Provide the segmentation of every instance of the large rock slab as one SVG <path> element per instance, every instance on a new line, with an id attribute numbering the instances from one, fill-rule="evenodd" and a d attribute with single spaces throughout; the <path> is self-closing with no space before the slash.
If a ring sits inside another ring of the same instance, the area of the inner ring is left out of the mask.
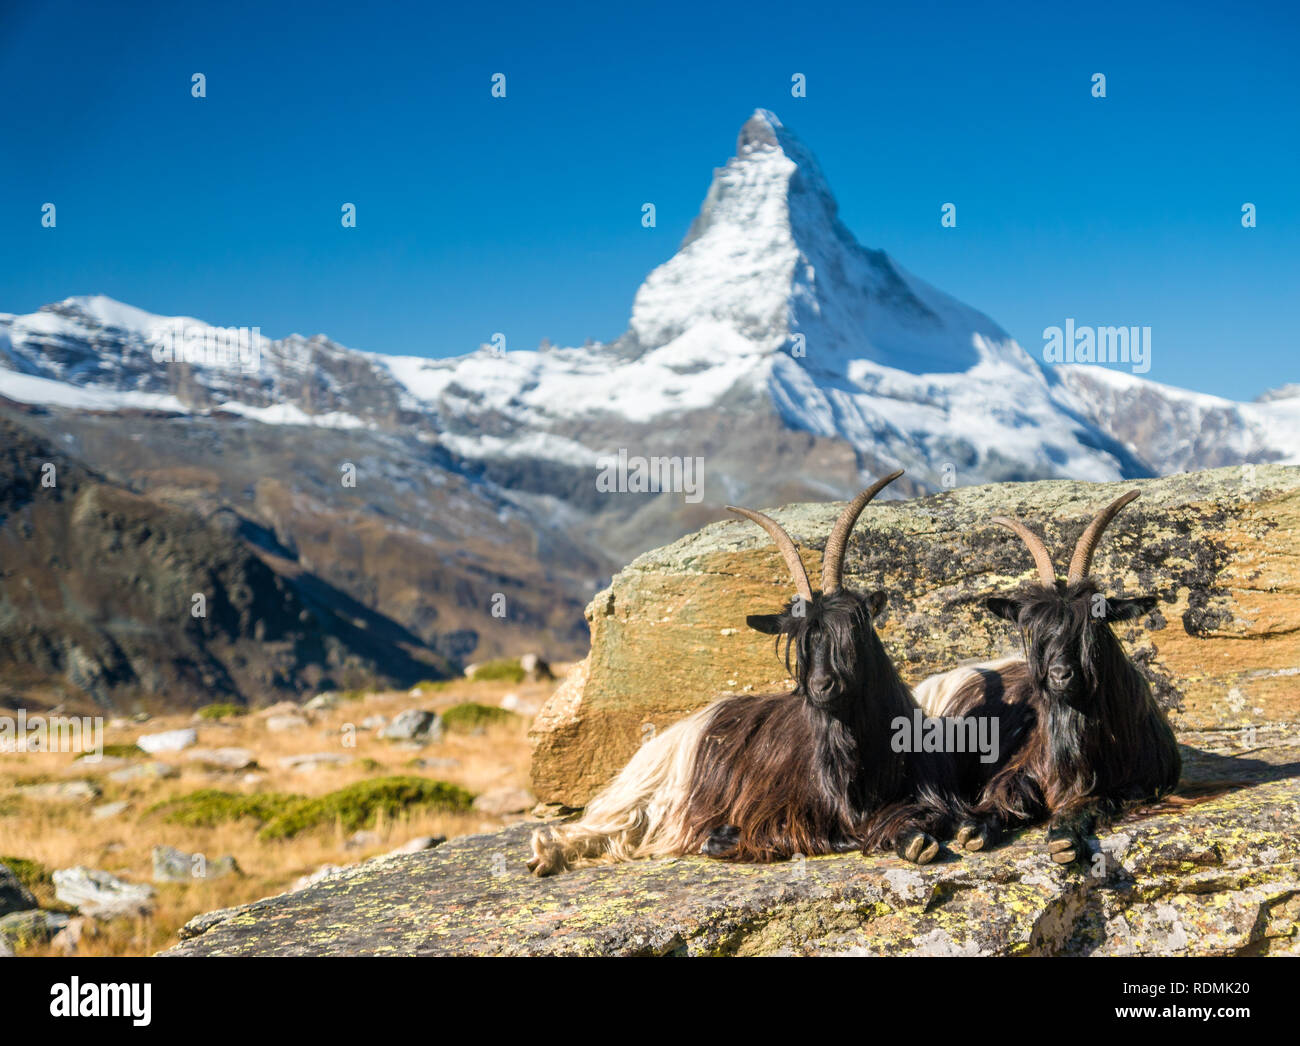
<path id="1" fill-rule="evenodd" d="M 1084 869 L 1063 869 L 1046 858 L 1043 829 L 1030 830 L 1003 847 L 917 867 L 890 856 L 843 855 L 766 865 L 733 865 L 698 857 L 654 860 L 584 869 L 539 881 L 525 871 L 529 825 L 458 839 L 424 853 L 385 857 L 337 871 L 297 892 L 197 917 L 181 931 L 182 941 L 167 955 L 600 955 L 937 954 L 1208 955 L 1300 953 L 1300 835 L 1297 831 L 1300 757 L 1291 726 L 1260 729 L 1259 748 L 1243 751 L 1236 731 L 1206 733 L 1204 748 L 1183 750 L 1190 781 L 1235 781 L 1233 789 L 1172 813 L 1146 813 L 1102 835 L 1099 856 Z"/>
<path id="2" fill-rule="evenodd" d="M 1113 521 L 1095 556 L 1094 571 L 1113 595 L 1159 594 L 1163 600 L 1151 629 L 1146 619 L 1120 631 L 1184 740 L 1203 729 L 1249 728 L 1300 717 L 1300 468 L 1259 465 L 1112 484 L 1058 481 L 967 487 L 904 502 L 877 502 L 868 507 L 855 530 L 846 558 L 846 585 L 889 592 L 889 605 L 879 633 L 906 679 L 912 682 L 957 664 L 1019 651 L 1011 627 L 984 611 L 979 598 L 1035 576 L 1028 552 L 1015 536 L 988 521 L 996 514 L 1013 514 L 1044 535 L 1063 571 L 1075 542 L 1092 513 L 1127 489 L 1139 488 L 1143 495 Z M 533 721 L 533 793 L 544 802 L 580 807 L 614 775 L 646 737 L 724 694 L 764 691 L 788 685 L 770 639 L 745 628 L 746 614 L 773 611 L 793 592 L 782 561 L 766 536 L 749 521 L 719 522 L 632 561 L 587 608 L 593 648 Z M 810 577 L 820 577 L 820 553 L 841 504 L 792 505 L 773 513 L 801 545 Z"/>

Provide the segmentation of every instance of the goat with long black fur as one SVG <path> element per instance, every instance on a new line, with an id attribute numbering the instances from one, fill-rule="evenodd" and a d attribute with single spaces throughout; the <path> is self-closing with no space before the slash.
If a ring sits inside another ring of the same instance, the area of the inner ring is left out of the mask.
<path id="1" fill-rule="evenodd" d="M 793 576 L 798 593 L 778 614 L 748 616 L 748 626 L 786 640 L 785 660 L 797 683 L 793 691 L 777 695 L 726 697 L 681 721 L 644 746 L 576 822 L 534 832 L 530 868 L 540 876 L 579 865 L 700 852 L 720 859 L 756 862 L 861 849 L 892 848 L 909 861 L 931 861 L 964 812 L 951 762 L 938 753 L 893 751 L 893 722 L 918 708 L 876 634 L 871 620 L 883 609 L 885 593 L 862 594 L 842 588 L 842 562 L 849 534 L 867 502 L 902 472 L 896 472 L 863 492 L 842 511 L 823 552 L 823 589 L 814 595 L 795 544 L 773 519 L 747 509 L 728 509 L 757 523 L 773 538 Z"/>
<path id="2" fill-rule="evenodd" d="M 1014 531 L 1032 551 L 1040 579 L 1007 597 L 988 597 L 986 608 L 1018 627 L 1026 656 L 964 668 L 929 679 L 917 687 L 917 696 L 929 715 L 998 717 L 1001 757 L 991 764 L 962 760 L 963 789 L 973 803 L 973 816 L 957 830 L 957 843 L 970 851 L 989 847 L 1007 829 L 1049 818 L 1048 849 L 1053 860 L 1066 865 L 1089 854 L 1087 838 L 1128 804 L 1161 798 L 1176 788 L 1182 766 L 1173 731 L 1142 675 L 1126 655 L 1110 624 L 1137 618 L 1155 608 L 1155 597 L 1108 599 L 1089 575 L 1094 550 L 1107 524 L 1140 493 L 1132 490 L 1095 515 L 1075 546 L 1066 582 L 1059 581 L 1043 541 L 1019 521 L 999 516 L 993 521 Z"/>

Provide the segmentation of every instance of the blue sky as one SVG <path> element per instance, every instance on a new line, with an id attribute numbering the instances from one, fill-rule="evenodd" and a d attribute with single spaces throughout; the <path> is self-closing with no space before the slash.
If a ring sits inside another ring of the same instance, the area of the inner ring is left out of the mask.
<path id="1" fill-rule="evenodd" d="M 1049 324 L 1151 325 L 1152 379 L 1242 399 L 1300 376 L 1300 71 L 1296 8 L 1289 4 L 1069 5 L 1021 4 L 474 4 L 30 4 L 8 0 L 0 9 L 0 311 L 25 312 L 74 293 L 104 293 L 162 314 L 191 314 L 221 325 L 259 325 L 267 336 L 321 332 L 358 349 L 428 355 L 463 353 L 502 330 L 511 349 L 609 339 L 622 332 L 639 281 L 674 251 L 754 107 L 772 108 L 819 156 L 850 230 L 921 277 L 986 312 L 1034 352 Z M 955 201 L 959 227 L 940 229 L 939 207 Z M 357 229 L 340 227 L 341 203 L 358 205 Z M 191 73 L 207 75 L 207 99 L 190 98 Z M 40 228 L 42 203 L 57 204 L 57 229 Z M 490 76 L 507 74 L 507 99 L 490 98 Z M 792 73 L 807 74 L 807 98 L 790 97 Z M 1258 228 L 1241 228 L 1242 203 L 1257 205 Z M 1090 97 L 1092 73 L 1107 75 L 1107 98 Z M 641 228 L 641 206 L 656 203 L 658 228 Z"/>

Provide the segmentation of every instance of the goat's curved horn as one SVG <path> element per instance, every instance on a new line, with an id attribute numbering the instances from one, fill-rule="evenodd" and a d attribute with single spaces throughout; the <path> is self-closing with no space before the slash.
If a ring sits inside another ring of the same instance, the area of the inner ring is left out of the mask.
<path id="1" fill-rule="evenodd" d="M 1039 573 L 1041 583 L 1048 588 L 1054 588 L 1056 583 L 1056 573 L 1049 554 L 1041 538 L 1017 520 L 1007 517 L 999 516 L 992 518 L 992 522 L 1010 529 L 1020 537 L 1032 554 Z"/>
<path id="2" fill-rule="evenodd" d="M 1119 511 L 1141 495 L 1139 490 L 1132 490 L 1114 501 L 1104 509 L 1098 512 L 1078 540 L 1070 564 L 1067 584 L 1074 584 L 1084 579 L 1088 574 L 1095 549 L 1103 532 Z"/>
<path id="3" fill-rule="evenodd" d="M 784 558 L 800 597 L 806 602 L 810 602 L 813 597 L 808 576 L 794 542 L 777 522 L 765 514 L 744 508 L 726 506 L 726 510 L 748 519 L 762 527 L 772 539 Z"/>
<path id="4" fill-rule="evenodd" d="M 823 555 L 822 594 L 832 594 L 841 587 L 843 562 L 849 536 L 859 516 L 867 504 L 887 485 L 904 474 L 904 470 L 899 470 L 878 480 L 848 503 L 840 515 L 828 539 Z"/>

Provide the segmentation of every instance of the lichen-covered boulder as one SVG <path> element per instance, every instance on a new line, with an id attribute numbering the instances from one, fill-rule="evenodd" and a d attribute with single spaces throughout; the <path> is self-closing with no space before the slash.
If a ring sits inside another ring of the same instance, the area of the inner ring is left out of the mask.
<path id="1" fill-rule="evenodd" d="M 1029 552 L 1015 536 L 989 521 L 996 514 L 1016 515 L 1044 535 L 1062 573 L 1077 537 L 1095 511 L 1129 488 L 1143 492 L 1109 527 L 1094 558 L 1094 572 L 1110 595 L 1158 594 L 1163 601 L 1153 618 L 1120 628 L 1131 655 L 1152 684 L 1181 736 L 1209 728 L 1249 728 L 1300 718 L 1300 468 L 1259 465 L 1112 484 L 1054 481 L 959 488 L 926 498 L 870 504 L 855 529 L 846 558 L 845 582 L 849 587 L 886 590 L 890 601 L 879 634 L 907 680 L 914 683 L 935 671 L 1017 650 L 1011 627 L 982 610 L 981 597 L 1035 576 Z M 533 793 L 543 802 L 580 807 L 614 775 L 646 737 L 723 694 L 782 688 L 788 684 L 770 639 L 745 628 L 746 614 L 771 612 L 794 593 L 780 556 L 760 529 L 747 521 L 719 522 L 634 560 L 588 607 L 592 650 L 539 713 L 533 726 Z M 801 545 L 810 577 L 820 577 L 820 553 L 841 504 L 793 505 L 772 513 Z"/>
<path id="2" fill-rule="evenodd" d="M 1144 812 L 1102 834 L 1098 852 L 1084 867 L 1062 868 L 1047 858 L 1043 828 L 1026 831 L 1003 847 L 915 866 L 893 856 L 842 855 L 761 865 L 734 865 L 697 856 L 587 868 L 540 880 L 526 872 L 528 825 L 456 840 L 422 853 L 384 857 L 337 872 L 296 892 L 201 916 L 187 924 L 169 955 L 640 955 L 909 954 L 940 955 L 1211 955 L 1300 953 L 1300 834 L 1297 830 L 1299 752 L 1293 728 L 1267 727 L 1247 750 L 1238 731 L 1205 732 L 1183 751 L 1188 779 L 1209 793 L 1190 805 Z"/>

